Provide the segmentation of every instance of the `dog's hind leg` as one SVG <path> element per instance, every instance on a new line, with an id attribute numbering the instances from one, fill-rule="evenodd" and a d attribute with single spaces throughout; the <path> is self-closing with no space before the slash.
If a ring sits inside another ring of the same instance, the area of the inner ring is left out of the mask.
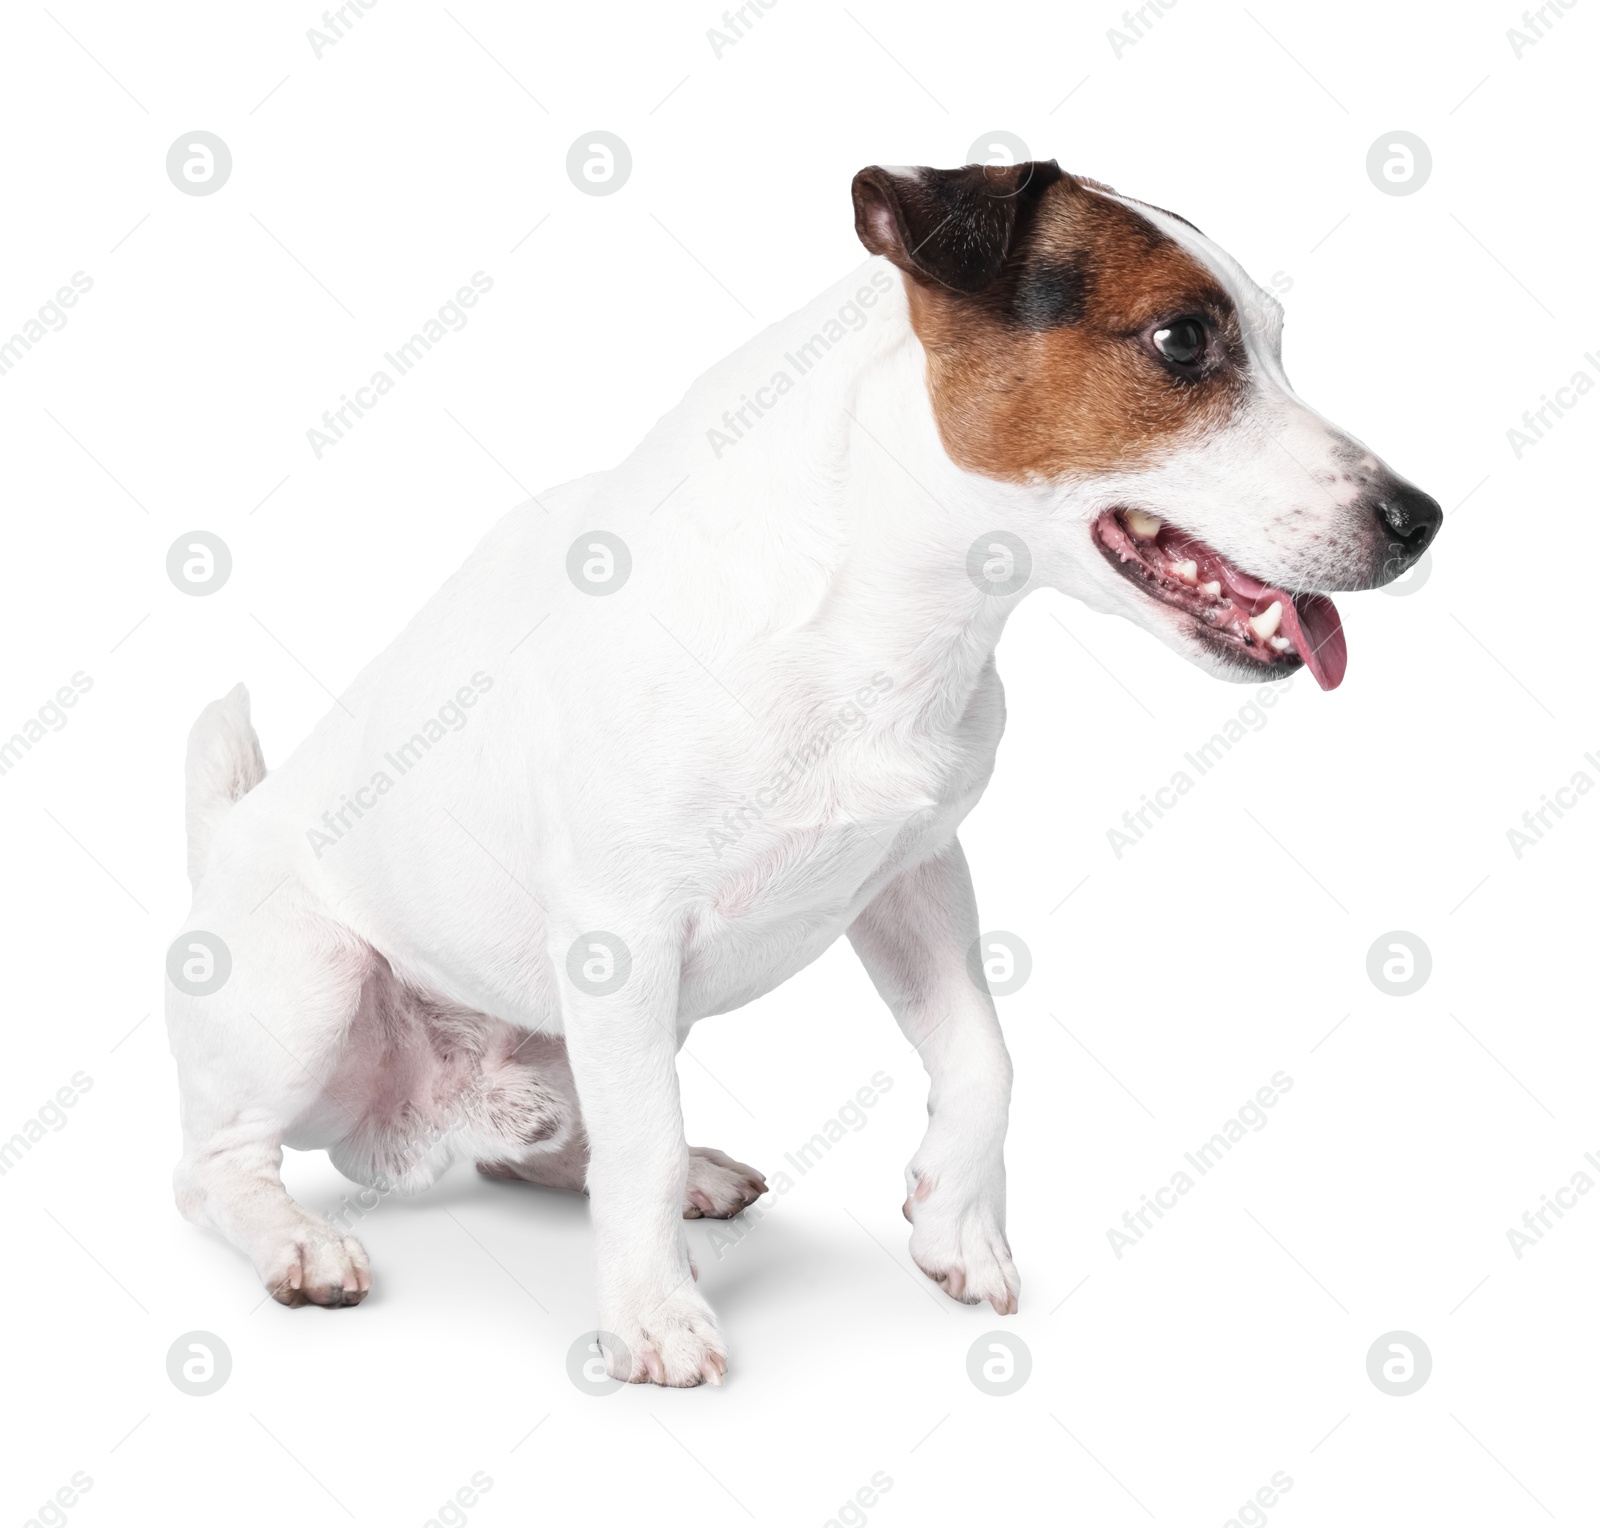
<path id="1" fill-rule="evenodd" d="M 481 1175 L 502 1181 L 520 1181 L 568 1191 L 587 1192 L 589 1148 L 565 1044 L 559 1037 L 531 1035 L 517 1047 L 517 1058 L 537 1071 L 541 1083 L 559 1094 L 561 1112 L 572 1120 L 555 1149 L 540 1147 L 476 1163 Z M 764 1176 L 756 1169 L 739 1162 L 717 1149 L 690 1147 L 683 1211 L 684 1218 L 733 1218 L 768 1190 Z"/>
<path id="2" fill-rule="evenodd" d="M 553 1093 L 565 1122 L 558 1141 L 508 1150 L 477 1160 L 477 1171 L 485 1177 L 502 1181 L 518 1181 L 574 1192 L 586 1192 L 589 1147 L 564 1040 L 557 1036 L 534 1033 L 522 1038 L 513 1051 L 516 1062 L 537 1072 L 541 1086 Z"/>
<path id="3" fill-rule="evenodd" d="M 280 1178 L 282 1128 L 270 1121 L 239 1117 L 229 1126 L 216 1130 L 186 1151 L 173 1178 L 179 1207 L 189 1219 L 217 1230 L 250 1258 L 268 1292 L 280 1303 L 291 1306 L 313 1304 L 331 1307 L 359 1304 L 371 1288 L 371 1274 L 366 1252 L 357 1239 L 299 1205 L 286 1191 Z"/>
<path id="4" fill-rule="evenodd" d="M 190 995 L 168 984 L 168 1026 L 179 1077 L 185 1151 L 173 1175 L 177 1205 L 189 1220 L 214 1228 L 249 1257 L 269 1293 L 283 1305 L 349 1306 L 360 1302 L 372 1286 L 367 1256 L 356 1238 L 294 1202 L 280 1180 L 283 1143 L 310 1146 L 331 1144 L 355 1124 L 320 1079 L 331 1076 L 359 999 L 369 959 L 357 942 L 293 908 L 294 893 L 286 887 L 269 908 L 241 918 L 219 917 L 200 906 L 192 926 L 218 934 L 231 951 L 232 971 L 222 988 L 208 995 Z"/>
<path id="5" fill-rule="evenodd" d="M 293 1132 L 339 1137 L 346 1132 L 326 1116 L 341 1112 L 317 1078 L 330 1075 L 360 996 L 371 952 L 301 900 L 287 870 L 250 858 L 235 844 L 220 875 L 212 867 L 215 840 L 241 802 L 267 774 L 243 685 L 206 707 L 190 732 L 186 766 L 187 867 L 198 896 L 187 929 L 218 936 L 228 948 L 231 968 L 214 992 L 169 982 L 167 993 L 169 1039 L 178 1069 L 184 1152 L 173 1177 L 178 1207 L 192 1222 L 213 1227 L 249 1256 L 272 1296 L 284 1304 L 357 1304 L 372 1286 L 366 1254 L 354 1238 L 295 1203 L 281 1182 L 282 1145 Z M 185 953 L 203 968 L 217 956 L 203 938 Z"/>

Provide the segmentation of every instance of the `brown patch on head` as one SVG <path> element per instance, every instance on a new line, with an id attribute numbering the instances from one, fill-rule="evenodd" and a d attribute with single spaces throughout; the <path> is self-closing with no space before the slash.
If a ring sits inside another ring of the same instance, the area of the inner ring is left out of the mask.
<path id="1" fill-rule="evenodd" d="M 1048 162 L 1013 166 L 895 172 L 863 170 L 854 183 L 857 230 L 869 251 L 887 256 L 905 272 L 912 323 L 928 354 L 928 387 L 944 447 L 959 465 L 1003 480 L 1022 481 L 1101 473 L 1137 466 L 1231 418 L 1247 385 L 1247 362 L 1237 313 L 1213 275 L 1182 246 L 1124 204 Z M 1186 315 L 1203 320 L 1207 336 L 1204 359 L 1196 366 L 1175 366 L 1155 348 L 1152 333 Z"/>

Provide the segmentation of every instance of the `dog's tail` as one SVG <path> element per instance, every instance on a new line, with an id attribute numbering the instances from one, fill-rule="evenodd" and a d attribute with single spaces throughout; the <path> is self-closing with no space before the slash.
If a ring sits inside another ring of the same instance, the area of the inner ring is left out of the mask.
<path id="1" fill-rule="evenodd" d="M 208 704 L 195 723 L 189 734 L 186 763 L 186 823 L 188 846 L 188 872 L 192 883 L 197 885 L 206 866 L 211 841 L 218 825 L 236 802 L 263 780 L 266 770 L 259 742 L 250 720 L 249 694 L 241 683 L 223 697 Z"/>

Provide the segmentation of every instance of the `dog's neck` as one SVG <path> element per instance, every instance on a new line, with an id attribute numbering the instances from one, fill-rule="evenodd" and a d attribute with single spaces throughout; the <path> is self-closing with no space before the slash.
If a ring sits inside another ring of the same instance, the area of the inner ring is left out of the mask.
<path id="1" fill-rule="evenodd" d="M 887 671 L 935 728 L 956 723 L 995 648 L 1015 599 L 982 594 L 969 575 L 970 550 L 1001 523 L 993 485 L 957 469 L 942 449 L 927 395 L 923 352 L 907 326 L 899 343 L 864 360 L 840 390 L 837 421 L 824 445 L 824 469 L 841 486 L 837 507 L 845 518 L 824 600 L 808 624 L 820 642 L 870 672 Z"/>
<path id="2" fill-rule="evenodd" d="M 957 724 L 988 664 L 1017 597 L 983 593 L 968 570 L 972 551 L 990 532 L 1005 531 L 1036 547 L 1044 541 L 1033 529 L 1050 510 L 1040 493 L 964 472 L 950 460 L 939 438 L 927 390 L 925 354 L 913 330 L 900 274 L 876 259 L 711 370 L 651 438 L 673 442 L 672 460 L 657 463 L 661 477 L 715 461 L 674 510 L 677 555 L 700 566 L 690 582 L 703 587 L 707 560 L 761 570 L 747 581 L 763 603 L 746 602 L 746 590 L 726 577 L 715 595 L 721 639 L 781 652 L 786 673 L 802 668 L 818 697 L 850 692 L 876 672 L 889 675 L 898 697 L 897 712 L 937 731 Z M 866 287 L 876 299 L 859 330 L 837 322 L 839 313 L 863 313 L 853 296 Z M 837 337 L 825 350 L 804 348 L 832 319 Z M 757 415 L 747 403 L 742 420 L 729 406 L 750 398 L 771 404 Z M 771 385 L 781 375 L 791 384 L 780 394 Z"/>

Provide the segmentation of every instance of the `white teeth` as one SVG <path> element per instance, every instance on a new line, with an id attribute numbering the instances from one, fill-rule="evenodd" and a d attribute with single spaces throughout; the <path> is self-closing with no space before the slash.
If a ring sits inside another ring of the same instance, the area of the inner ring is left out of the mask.
<path id="1" fill-rule="evenodd" d="M 1221 593 L 1221 586 L 1220 581 L 1213 580 L 1198 586 L 1201 592 L 1214 599 L 1219 597 Z"/>
<path id="2" fill-rule="evenodd" d="M 1184 582 L 1193 584 L 1197 580 L 1198 570 L 1197 563 L 1192 560 L 1182 560 L 1170 564 L 1171 572 Z"/>
<path id="3" fill-rule="evenodd" d="M 1163 522 L 1158 518 L 1138 510 L 1128 510 L 1125 515 L 1126 523 L 1134 535 L 1146 540 L 1153 539 L 1160 531 Z"/>
<path id="4" fill-rule="evenodd" d="M 1274 636 L 1280 625 L 1282 614 L 1281 602 L 1275 601 L 1264 612 L 1249 619 L 1248 626 L 1258 639 L 1265 641 Z"/>
<path id="5" fill-rule="evenodd" d="M 1287 651 L 1292 645 L 1288 639 L 1284 637 L 1275 635 L 1269 639 L 1269 644 L 1275 651 L 1282 652 Z"/>

